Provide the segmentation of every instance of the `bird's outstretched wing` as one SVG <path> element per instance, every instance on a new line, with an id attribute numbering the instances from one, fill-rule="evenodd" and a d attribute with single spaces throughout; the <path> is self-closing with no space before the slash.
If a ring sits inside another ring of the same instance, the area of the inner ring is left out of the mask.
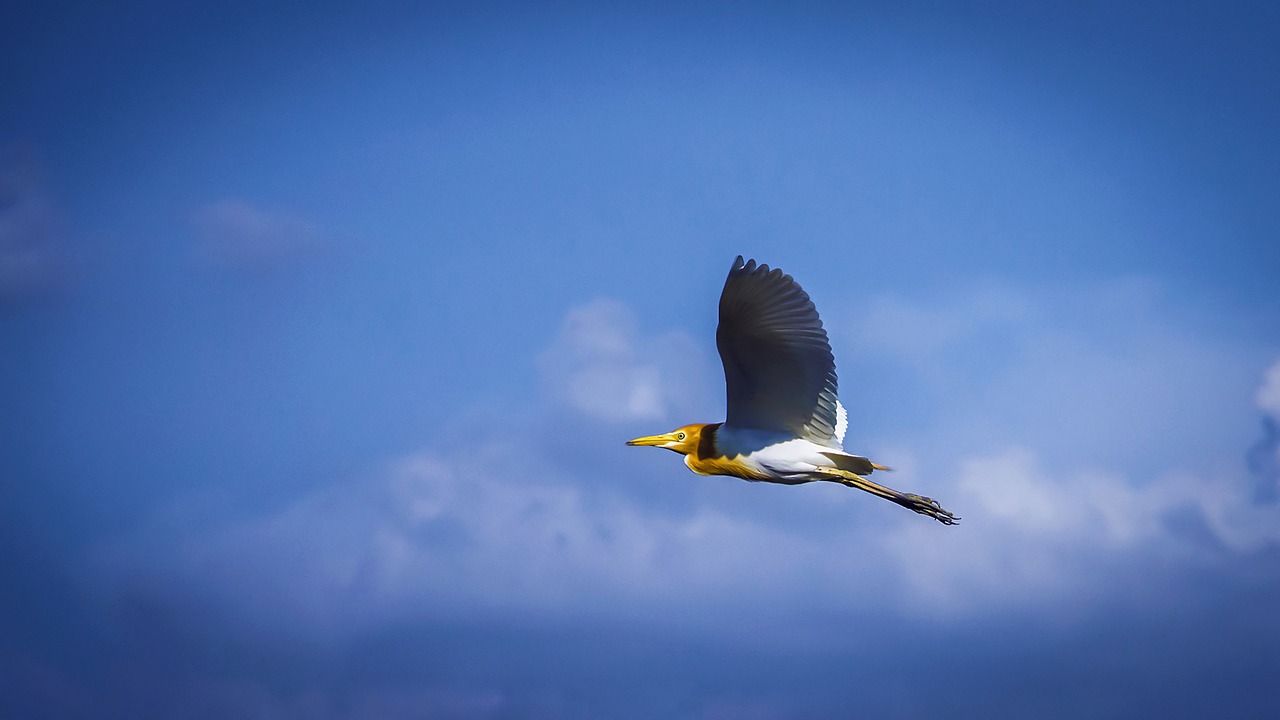
<path id="1" fill-rule="evenodd" d="M 831 348 L 815 307 L 806 292 L 788 274 L 738 257 L 731 269 L 720 298 L 717 345 L 724 367 L 727 389 L 727 426 L 782 431 L 837 449 L 842 446 L 837 431 L 838 420 L 837 381 Z"/>

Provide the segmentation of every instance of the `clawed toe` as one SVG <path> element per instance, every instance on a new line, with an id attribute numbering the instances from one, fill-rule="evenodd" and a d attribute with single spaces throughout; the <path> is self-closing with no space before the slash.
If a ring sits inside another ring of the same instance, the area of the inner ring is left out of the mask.
<path id="1" fill-rule="evenodd" d="M 950 512 L 942 508 L 938 502 L 930 498 L 908 493 L 904 497 L 910 502 L 909 508 L 918 513 L 927 515 L 946 525 L 955 525 L 961 518 L 955 516 Z"/>

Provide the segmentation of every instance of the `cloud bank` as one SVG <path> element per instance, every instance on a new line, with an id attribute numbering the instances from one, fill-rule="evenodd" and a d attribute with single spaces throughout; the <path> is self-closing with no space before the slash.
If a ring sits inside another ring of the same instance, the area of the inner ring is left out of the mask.
<path id="1" fill-rule="evenodd" d="M 674 624 L 705 632 L 728 632 L 749 619 L 775 629 L 775 639 L 821 636 L 811 621 L 833 606 L 914 621 L 981 621 L 1008 614 L 1076 622 L 1130 601 L 1157 586 L 1179 587 L 1204 570 L 1245 579 L 1259 563 L 1274 570 L 1280 543 L 1280 505 L 1256 503 L 1244 468 L 1169 467 L 1150 477 L 1102 467 L 1048 465 L 1035 447 L 1009 445 L 996 451 L 928 457 L 926 448 L 899 450 L 902 468 L 946 466 L 956 471 L 939 479 L 889 476 L 888 481 L 944 499 L 965 521 L 957 528 L 944 528 L 866 495 L 827 485 L 786 488 L 740 485 L 726 478 L 683 478 L 709 494 L 682 507 L 642 502 L 630 493 L 662 489 L 662 480 L 629 471 L 636 483 L 605 487 L 596 468 L 575 466 L 540 446 L 535 428 L 505 426 L 495 417 L 490 437 L 477 437 L 466 447 L 429 445 L 361 478 L 336 483 L 268 515 L 169 537 L 156 528 L 116 546 L 102 556 L 107 575 L 148 586 L 194 592 L 264 627 L 288 627 L 299 633 L 342 638 L 405 622 L 494 616 Z M 559 337 L 536 357 L 553 411 L 578 414 L 582 444 L 620 448 L 627 423 L 672 418 L 683 384 L 715 384 L 710 370 L 670 374 L 694 351 L 686 335 L 641 335 L 624 304 L 599 299 L 568 311 Z M 1270 411 L 1276 368 L 1258 390 L 1259 406 Z M 672 476 L 687 472 L 674 462 L 661 466 Z M 637 455 L 617 455 L 618 464 L 642 462 Z"/>

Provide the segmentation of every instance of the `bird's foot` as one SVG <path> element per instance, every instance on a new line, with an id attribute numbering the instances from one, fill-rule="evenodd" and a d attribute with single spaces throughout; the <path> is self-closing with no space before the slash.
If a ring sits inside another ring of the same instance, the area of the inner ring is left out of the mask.
<path id="1" fill-rule="evenodd" d="M 961 518 L 955 516 L 950 512 L 942 508 L 936 500 L 910 493 L 903 493 L 902 496 L 905 501 L 904 505 L 915 512 L 929 516 L 946 525 L 955 525 Z"/>

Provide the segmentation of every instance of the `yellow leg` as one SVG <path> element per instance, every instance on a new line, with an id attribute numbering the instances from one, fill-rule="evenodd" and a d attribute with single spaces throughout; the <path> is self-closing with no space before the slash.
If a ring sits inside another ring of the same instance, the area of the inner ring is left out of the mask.
<path id="1" fill-rule="evenodd" d="M 860 489 L 888 500 L 921 514 L 927 515 L 946 525 L 953 525 L 960 519 L 944 509 L 933 499 L 909 493 L 902 493 L 874 482 L 860 475 L 835 468 L 818 468 L 820 472 L 829 480 Z"/>

